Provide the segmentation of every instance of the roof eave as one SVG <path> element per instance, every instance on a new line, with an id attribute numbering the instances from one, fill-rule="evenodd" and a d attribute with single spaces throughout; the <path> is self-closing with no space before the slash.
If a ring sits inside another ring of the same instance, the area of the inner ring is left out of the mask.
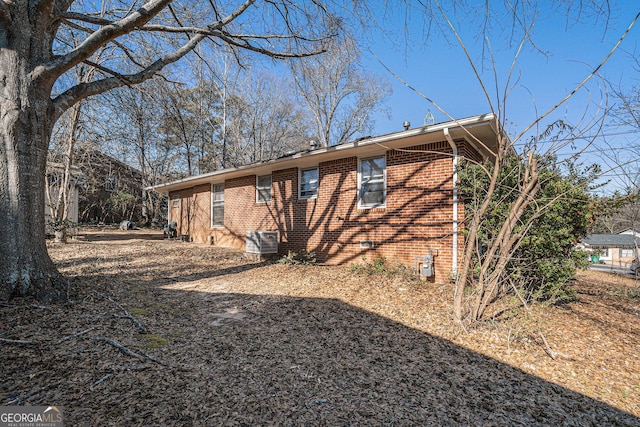
<path id="1" fill-rule="evenodd" d="M 449 129 L 455 139 L 464 138 L 471 134 L 483 141 L 482 155 L 487 158 L 495 148 L 495 140 L 497 123 L 493 114 L 485 114 L 467 118 L 415 128 L 393 133 L 372 137 L 363 138 L 349 143 L 302 152 L 289 156 L 230 169 L 224 169 L 200 175 L 192 176 L 178 180 L 145 188 L 145 189 L 165 193 L 195 186 L 216 182 L 221 178 L 228 179 L 246 175 L 250 172 L 258 175 L 277 168 L 297 167 L 302 162 L 312 163 L 346 157 L 348 155 L 358 155 L 391 149 L 423 143 L 423 141 L 416 140 L 425 136 L 432 136 L 434 142 L 444 138 L 439 136 L 445 129 Z"/>

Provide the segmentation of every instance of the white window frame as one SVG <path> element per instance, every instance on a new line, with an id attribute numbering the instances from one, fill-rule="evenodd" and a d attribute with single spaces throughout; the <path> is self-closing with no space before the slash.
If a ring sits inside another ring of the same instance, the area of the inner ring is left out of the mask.
<path id="1" fill-rule="evenodd" d="M 168 209 L 167 219 L 168 217 L 168 222 L 172 222 L 171 213 L 172 209 L 180 209 L 181 205 L 181 198 L 179 194 L 174 194 L 169 200 L 168 204 L 167 205 Z"/>
<path id="2" fill-rule="evenodd" d="M 387 177 L 386 158 L 386 154 L 382 154 L 384 155 L 372 157 L 362 158 L 358 160 L 358 179 L 357 186 L 358 208 L 361 209 L 382 208 L 386 207 L 387 191 Z M 384 163 L 383 175 L 382 179 L 383 183 L 383 197 L 384 201 L 382 203 L 368 204 L 364 204 L 362 200 L 363 191 L 362 188 L 362 178 L 363 180 L 362 171 L 362 166 L 363 162 L 370 161 L 376 159 L 382 159 Z"/>
<path id="3" fill-rule="evenodd" d="M 319 175 L 319 169 L 316 165 L 316 167 L 309 168 L 299 169 L 298 176 L 298 197 L 300 200 L 313 199 L 318 197 L 319 185 L 320 178 Z M 303 191 L 302 187 L 303 183 L 302 177 L 305 172 L 314 171 L 315 169 L 317 177 L 315 184 L 315 189 L 309 190 L 310 191 L 316 190 L 313 194 L 307 195 L 303 195 Z"/>
<path id="4" fill-rule="evenodd" d="M 635 251 L 634 249 L 620 248 L 619 253 L 619 258 L 634 258 L 635 256 Z M 631 253 L 630 254 L 630 255 L 627 254 Z"/>
<path id="5" fill-rule="evenodd" d="M 256 176 L 256 203 L 270 203 L 272 200 L 272 193 L 273 181 L 272 176 L 273 175 L 270 174 L 266 175 Z M 267 187 L 269 190 L 269 196 L 268 200 L 260 200 L 260 190 L 266 189 Z M 267 178 L 265 177 L 269 177 L 269 185 L 268 187 L 264 186 L 259 186 L 259 182 L 261 178 Z"/>
<path id="6" fill-rule="evenodd" d="M 210 215 L 211 221 L 210 228 L 217 228 L 224 227 L 224 183 L 219 183 L 215 184 L 211 184 L 211 200 Z M 222 206 L 223 212 L 221 222 L 214 222 L 214 208 Z M 222 196 L 222 200 L 216 200 L 216 194 L 220 194 L 220 192 Z"/>

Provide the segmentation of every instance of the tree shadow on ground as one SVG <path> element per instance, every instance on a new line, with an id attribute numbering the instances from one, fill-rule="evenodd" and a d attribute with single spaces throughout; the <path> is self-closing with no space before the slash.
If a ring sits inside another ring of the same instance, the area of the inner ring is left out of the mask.
<path id="1" fill-rule="evenodd" d="M 38 394 L 46 403 L 64 406 L 69 425 L 467 425 L 640 425 L 638 418 L 603 403 L 541 379 L 483 355 L 335 299 L 188 291 L 157 287 L 150 290 L 156 298 L 136 316 L 155 334 L 166 338 L 167 345 L 146 352 L 174 367 L 140 361 L 102 342 L 96 342 L 96 337 L 108 335 L 139 353 L 142 341 L 128 319 L 121 317 L 98 326 L 92 321 L 95 330 L 63 344 L 39 349 L 37 357 L 29 357 L 24 353 L 5 353 L 0 359 L 6 380 L 0 388 L 0 398 L 27 395 L 26 402 L 31 403 L 28 391 L 43 383 L 42 372 L 47 372 L 46 382 L 55 386 Z M 88 307 L 62 307 L 35 313 L 54 344 L 69 331 L 69 326 L 61 323 L 73 316 L 90 321 L 81 315 Z M 104 313 L 111 303 L 96 299 L 105 306 L 94 312 Z M 38 373 L 32 381 L 30 373 Z M 85 326 L 75 324 L 76 330 Z"/>
<path id="2" fill-rule="evenodd" d="M 317 298 L 321 295 L 340 296 L 339 292 L 311 294 L 323 286 L 345 289 L 335 280 L 351 280 L 343 275 L 322 275 L 319 269 L 287 269 L 288 277 L 270 277 L 286 271 L 257 263 L 238 264 L 236 254 L 195 248 L 139 246 L 128 255 L 110 251 L 111 244 L 59 248 L 59 261 L 73 263 L 75 275 L 72 280 L 78 294 L 73 303 L 38 310 L 28 306 L 0 307 L 0 336 L 10 339 L 34 339 L 35 345 L 3 345 L 0 357 L 0 404 L 63 405 L 68 425 L 562 425 L 640 425 L 640 419 L 628 413 L 458 345 L 334 298 Z M 164 364 L 123 353 L 99 337 L 111 338 L 139 355 L 144 352 Z M 310 281 L 308 297 L 279 295 Z M 133 314 L 149 332 L 143 335 L 123 310 Z M 386 289 L 373 283 L 362 282 L 368 293 Z M 164 259 L 180 259 L 183 264 L 176 272 Z M 301 277 L 317 273 L 320 278 Z M 82 267 L 92 268 L 96 268 L 85 274 Z"/>

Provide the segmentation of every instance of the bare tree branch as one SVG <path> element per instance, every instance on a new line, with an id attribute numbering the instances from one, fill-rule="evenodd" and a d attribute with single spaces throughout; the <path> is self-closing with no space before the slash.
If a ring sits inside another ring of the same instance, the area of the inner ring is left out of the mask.
<path id="1" fill-rule="evenodd" d="M 116 40 L 112 40 L 111 43 L 120 49 L 131 62 L 140 68 L 144 68 L 144 65 L 135 58 L 128 47 Z M 89 34 L 93 34 L 93 30 L 89 28 L 75 23 L 67 20 L 65 20 L 65 24 L 70 27 Z M 87 60 L 83 61 L 83 62 L 92 66 L 96 68 L 100 68 L 95 62 Z M 114 75 L 118 73 L 110 72 L 108 74 Z"/>
<path id="2" fill-rule="evenodd" d="M 121 35 L 126 34 L 145 24 L 164 9 L 172 0 L 151 0 L 130 15 L 109 25 L 103 27 L 96 31 L 77 47 L 65 55 L 53 60 L 49 63 L 36 67 L 33 74 L 34 79 L 49 77 L 55 78 L 62 74 L 74 66 L 88 58 L 102 46 Z"/>
<path id="3" fill-rule="evenodd" d="M 151 78 L 166 66 L 178 60 L 195 48 L 195 46 L 206 36 L 198 35 L 189 41 L 176 51 L 157 60 L 149 66 L 138 73 L 125 75 L 120 75 L 74 86 L 61 94 L 53 100 L 56 119 L 75 103 L 90 96 L 96 95 L 118 87 L 140 83 Z"/>
<path id="4" fill-rule="evenodd" d="M 216 36 L 230 45 L 244 49 L 276 58 L 282 59 L 287 58 L 300 58 L 314 56 L 326 52 L 326 50 L 322 49 L 314 51 L 301 53 L 297 53 L 277 52 L 253 45 L 247 40 L 237 39 L 230 35 L 221 32 L 222 33 L 216 34 Z"/>
<path id="5" fill-rule="evenodd" d="M 601 67 L 606 63 L 630 32 L 640 17 L 640 11 L 634 18 L 617 42 L 603 59 L 585 79 L 579 84 L 568 94 L 552 107 L 543 114 L 537 117 L 538 118 L 523 130 L 518 135 L 512 142 L 515 143 L 531 129 L 535 126 L 542 120 L 554 111 L 573 96 L 592 78 L 598 74 Z"/>

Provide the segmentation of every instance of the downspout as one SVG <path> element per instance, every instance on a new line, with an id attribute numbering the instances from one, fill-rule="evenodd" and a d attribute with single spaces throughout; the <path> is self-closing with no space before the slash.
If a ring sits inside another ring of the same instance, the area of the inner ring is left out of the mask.
<path id="1" fill-rule="evenodd" d="M 458 254 L 458 178 L 458 149 L 449 132 L 449 127 L 444 127 L 443 132 L 445 137 L 452 149 L 453 159 L 452 165 L 453 167 L 453 201 L 452 224 L 452 236 L 453 240 L 452 245 L 452 277 L 454 280 L 457 276 Z"/>

